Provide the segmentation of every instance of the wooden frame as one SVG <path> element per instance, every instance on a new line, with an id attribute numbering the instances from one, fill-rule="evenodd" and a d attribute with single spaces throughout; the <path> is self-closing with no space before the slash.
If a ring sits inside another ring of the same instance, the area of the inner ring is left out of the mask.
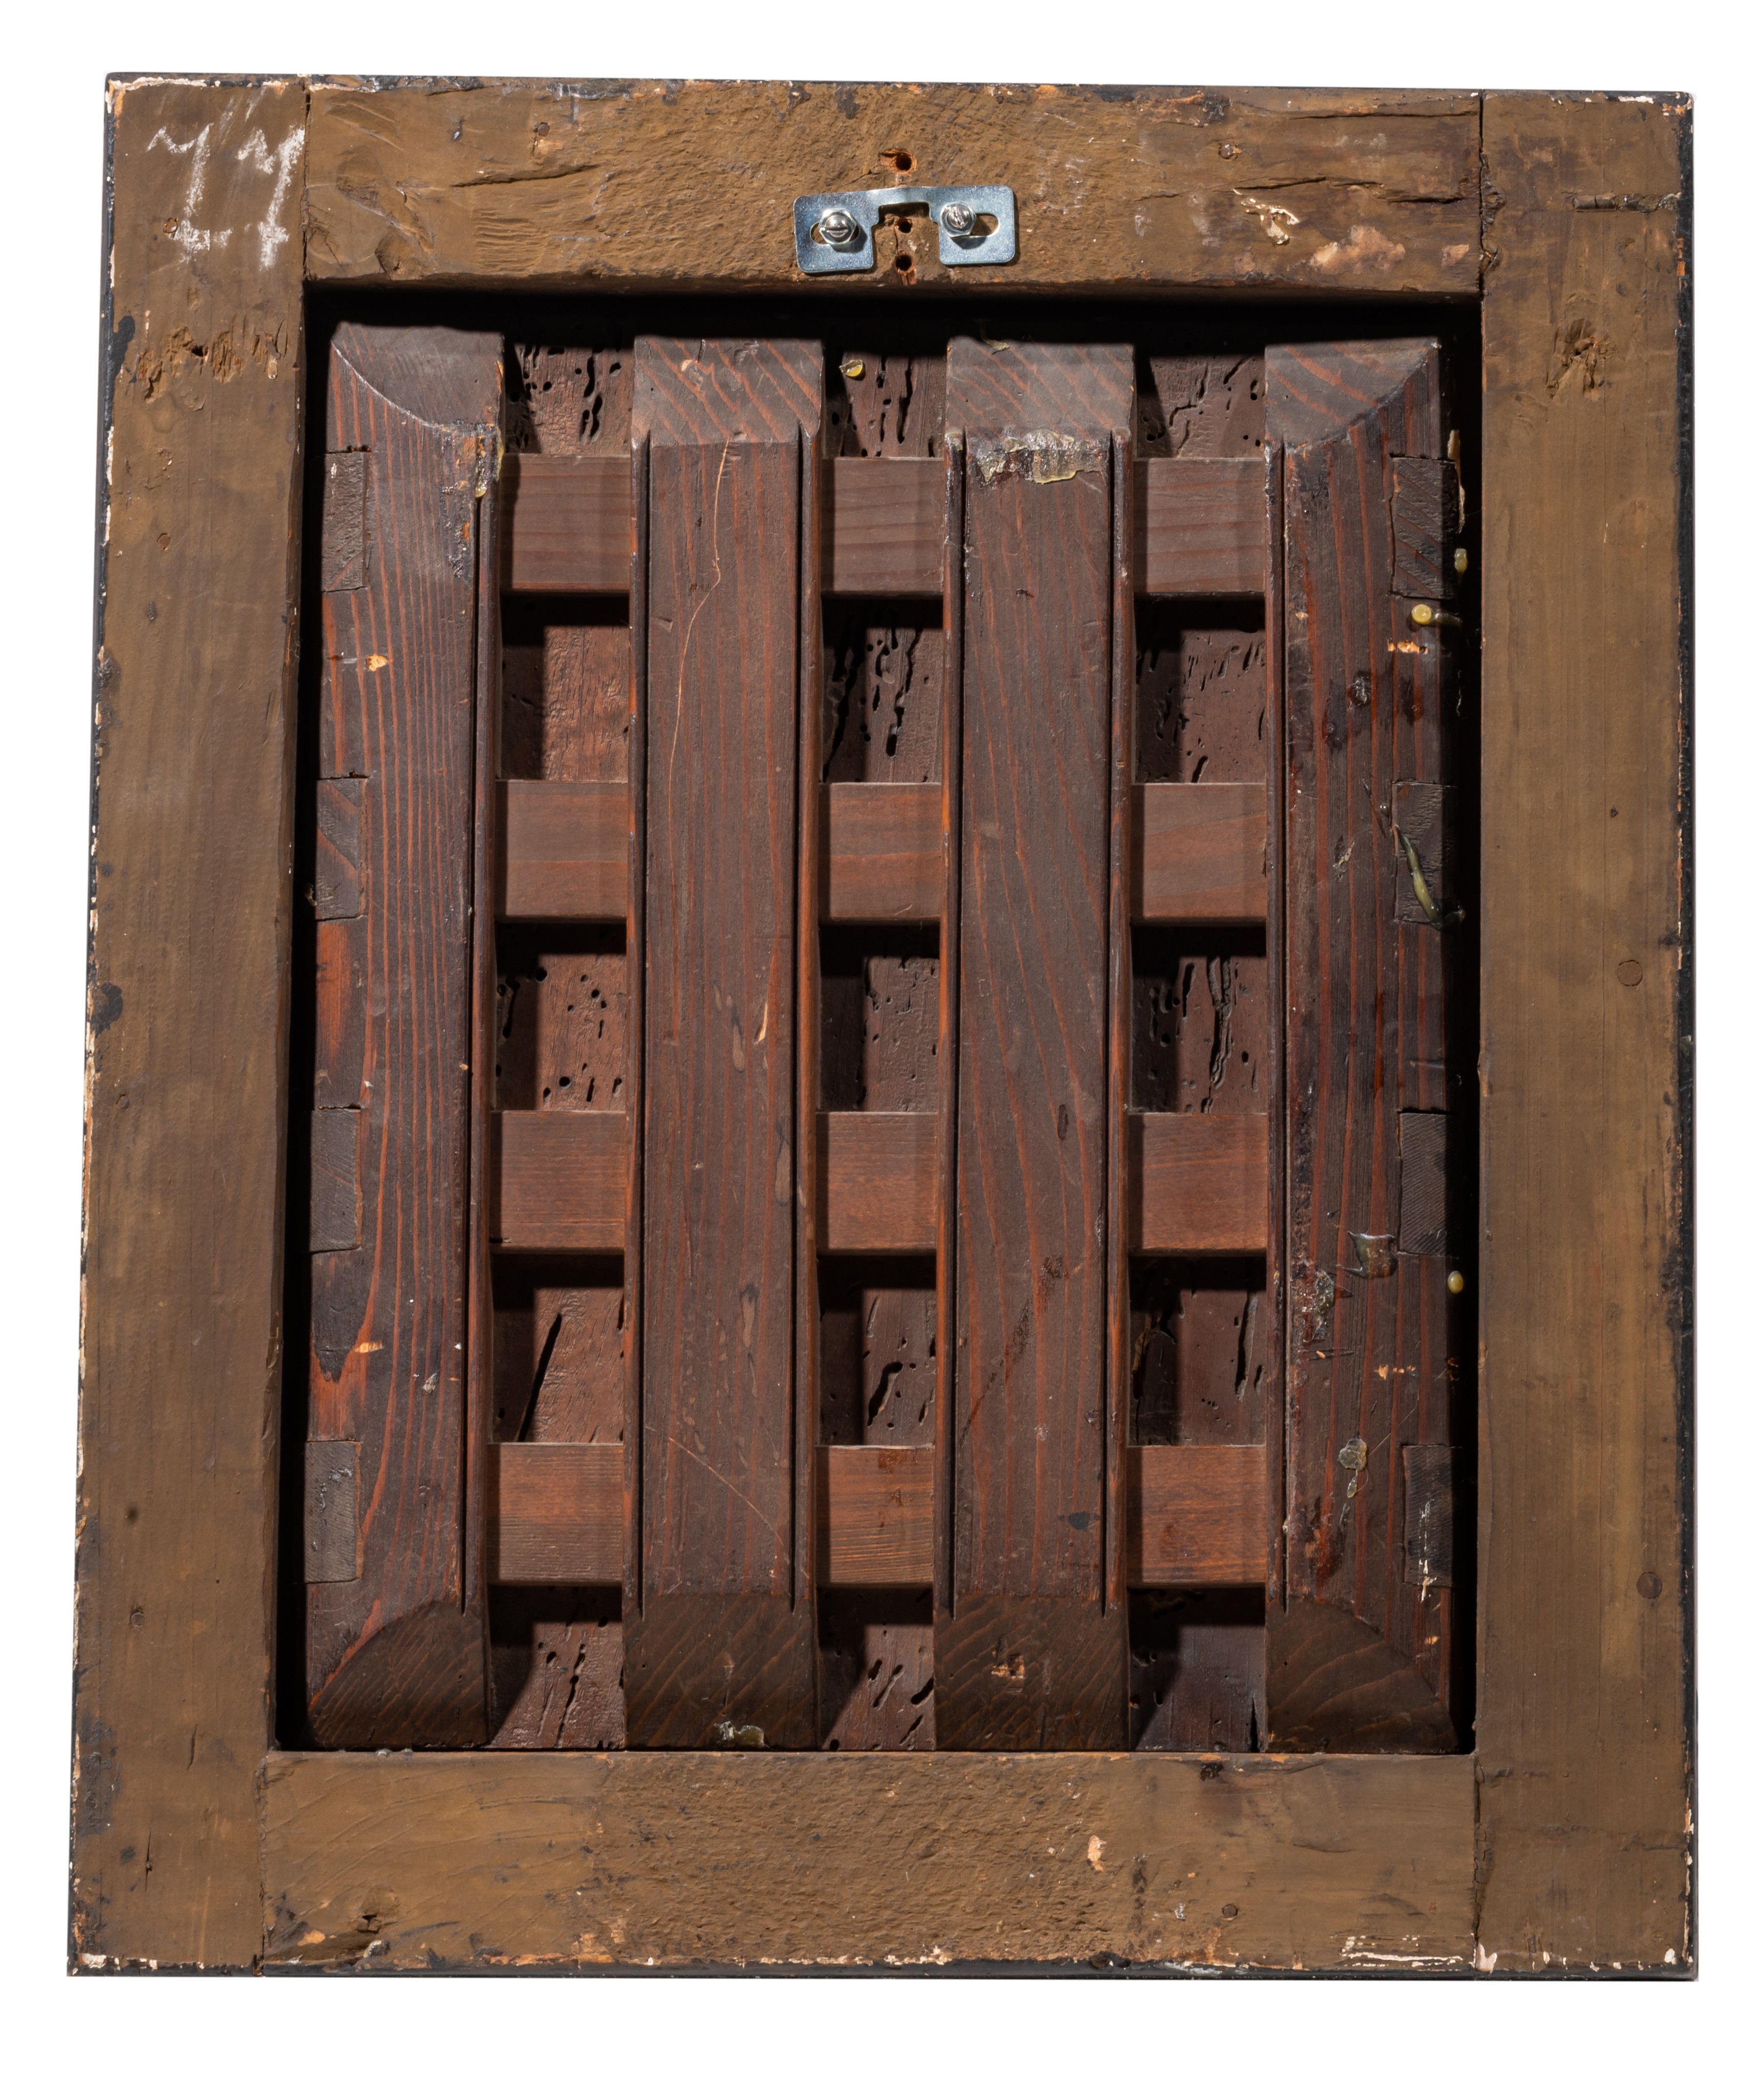
<path id="1" fill-rule="evenodd" d="M 1095 1961 L 1267 1969 L 1691 1974 L 1694 1963 L 1690 1557 L 1690 107 L 1681 97 L 303 82 L 113 83 L 102 457 L 71 1962 L 84 1970 Z M 1482 301 L 1481 1236 L 1478 1710 L 1474 1754 L 1447 1758 L 291 1754 L 272 1739 L 304 304 L 309 287 L 796 289 L 788 209 L 795 193 L 886 180 L 881 155 L 905 145 L 934 179 L 1009 180 L 1022 203 L 1019 262 L 987 273 L 998 300 L 1036 291 L 1398 294 Z"/>

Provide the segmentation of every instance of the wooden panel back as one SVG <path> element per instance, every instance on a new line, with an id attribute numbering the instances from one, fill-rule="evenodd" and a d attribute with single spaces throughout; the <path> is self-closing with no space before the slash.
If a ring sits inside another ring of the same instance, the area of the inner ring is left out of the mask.
<path id="1" fill-rule="evenodd" d="M 964 729 L 957 1153 L 958 1242 L 953 1599 L 936 1625 L 936 1738 L 939 1747 L 1122 1748 L 1125 1740 L 1125 1639 L 1121 1612 L 1105 1609 L 1107 1060 L 1114 549 L 1112 438 L 1133 419 L 1133 357 L 1126 348 L 990 345 L 958 338 L 948 351 L 947 421 L 965 433 Z"/>
<path id="2" fill-rule="evenodd" d="M 327 412 L 319 818 L 329 880 L 319 893 L 314 1124 L 347 1115 L 354 1143 L 314 1148 L 356 1177 L 312 1258 L 306 1667 L 309 1727 L 321 1745 L 476 1743 L 488 1727 L 483 1626 L 463 1564 L 471 984 L 479 549 L 482 501 L 491 485 L 502 388 L 499 338 L 349 324 L 332 342 Z M 341 1213 L 358 1224 L 352 1245 L 334 1227 Z"/>
<path id="3" fill-rule="evenodd" d="M 815 1740 L 812 1600 L 797 1529 L 794 1384 L 797 1198 L 797 743 L 804 475 L 814 471 L 823 392 L 821 352 L 814 345 L 642 339 L 636 350 L 635 430 L 650 456 L 645 581 L 645 906 L 639 1582 L 625 1628 L 628 1734 L 631 1745 L 704 1747 L 726 1741 L 805 1749 Z"/>
<path id="4" fill-rule="evenodd" d="M 1452 1578 L 1411 1577 L 1403 1452 L 1453 1444 L 1445 1224 L 1412 1238 L 1419 1204 L 1399 1143 L 1401 1112 L 1443 1116 L 1448 1104 L 1444 989 L 1447 946 L 1459 931 L 1430 840 L 1399 827 L 1404 783 L 1438 785 L 1445 774 L 1451 682 L 1446 632 L 1398 592 L 1394 495 L 1397 461 L 1442 458 L 1447 438 L 1438 345 L 1416 341 L 1272 350 L 1267 363 L 1270 435 L 1284 447 L 1285 656 L 1289 1287 L 1286 1597 L 1268 1621 L 1270 1727 L 1279 1749 L 1451 1748 Z M 1411 914 L 1402 906 L 1416 876 L 1431 907 Z"/>

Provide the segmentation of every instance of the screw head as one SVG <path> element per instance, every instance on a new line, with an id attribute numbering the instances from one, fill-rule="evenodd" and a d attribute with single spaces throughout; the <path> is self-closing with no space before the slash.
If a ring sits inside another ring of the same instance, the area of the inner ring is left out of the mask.
<path id="1" fill-rule="evenodd" d="M 956 236 L 969 235 L 975 226 L 975 213 L 969 204 L 956 201 L 943 205 L 940 215 L 941 224 L 949 232 Z"/>
<path id="2" fill-rule="evenodd" d="M 833 247 L 845 248 L 852 245 L 859 239 L 860 228 L 850 213 L 840 208 L 833 208 L 823 214 L 817 223 L 817 232 L 826 244 Z"/>

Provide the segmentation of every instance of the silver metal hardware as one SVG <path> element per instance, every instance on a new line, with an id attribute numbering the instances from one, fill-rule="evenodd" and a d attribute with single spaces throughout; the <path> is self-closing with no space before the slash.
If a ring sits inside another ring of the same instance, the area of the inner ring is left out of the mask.
<path id="1" fill-rule="evenodd" d="M 924 206 L 938 228 L 940 262 L 947 267 L 1011 262 L 1016 257 L 1016 210 L 1014 192 L 1005 186 L 961 186 L 952 188 L 911 188 L 811 195 L 797 198 L 793 211 L 797 262 L 807 275 L 872 270 L 877 260 L 873 234 L 885 211 L 908 206 Z"/>

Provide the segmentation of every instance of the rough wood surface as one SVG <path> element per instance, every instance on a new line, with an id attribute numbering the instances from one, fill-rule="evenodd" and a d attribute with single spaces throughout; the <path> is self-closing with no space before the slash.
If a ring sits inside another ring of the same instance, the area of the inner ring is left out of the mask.
<path id="1" fill-rule="evenodd" d="M 621 1251 L 625 1229 L 624 1203 L 628 1141 L 624 1114 L 585 1114 L 521 1110 L 496 1115 L 489 1237 L 504 1248 L 585 1253 Z"/>
<path id="2" fill-rule="evenodd" d="M 1133 473 L 1133 521 L 1136 589 L 1145 595 L 1205 598 L 1254 598 L 1264 591 L 1265 547 L 1261 456 L 1214 459 L 1195 455 L 1144 460 Z M 943 500 L 942 463 L 925 456 L 833 458 L 823 463 L 823 556 L 826 592 L 852 599 L 936 598 L 941 573 Z M 627 587 L 628 479 L 614 456 L 603 453 L 572 457 L 509 456 L 510 528 L 502 558 L 505 588 L 520 593 L 616 593 Z"/>
<path id="3" fill-rule="evenodd" d="M 1269 1184 L 1268 1118 L 1261 1115 L 1168 1114 L 1132 1114 L 1128 1126 L 1129 1202 L 1127 1221 L 1131 1251 L 1146 1254 L 1261 1251 L 1266 1242 Z"/>
<path id="4" fill-rule="evenodd" d="M 965 1961 L 1117 1961 L 1409 1974 L 1468 1971 L 1473 1945 L 1472 1772 L 1469 1759 L 943 1755 L 864 1759 L 676 1754 L 663 1758 L 458 1755 L 440 1759 L 272 1755 L 261 1768 L 266 1965 L 419 1970 L 768 1962 L 928 1969 Z"/>
<path id="5" fill-rule="evenodd" d="M 1489 99 L 1484 143 L 1495 206 L 1485 305 L 1482 1147 L 1488 1226 L 1482 1250 L 1482 1675 L 1477 1735 L 1482 1814 L 1481 1962 L 1506 1969 L 1693 1965 L 1689 1561 L 1692 1348 L 1690 1089 L 1688 666 L 1681 658 L 1681 492 L 1688 488 L 1689 338 L 1689 104 L 1679 99 L 1503 97 Z"/>
<path id="6" fill-rule="evenodd" d="M 472 946 L 479 549 L 501 421 L 501 352 L 498 337 L 343 323 L 328 346 L 325 453 L 366 462 L 352 479 L 325 476 L 324 503 L 364 510 L 361 551 L 321 598 L 317 762 L 325 781 L 358 783 L 358 915 L 320 920 L 312 1105 L 317 1112 L 356 1112 L 360 1232 L 352 1245 L 313 1255 L 310 1293 L 310 1433 L 360 1445 L 360 1564 L 347 1581 L 310 1580 L 305 1604 L 307 1727 L 325 1746 L 481 1742 L 488 1732 L 485 1636 L 461 1513 L 466 1477 L 467 1283 L 473 1033 Z"/>
<path id="7" fill-rule="evenodd" d="M 1135 920 L 1212 925 L 1230 924 L 1262 924 L 1265 909 L 1265 801 L 1261 786 L 1217 783 L 1137 785 L 1130 903 Z"/>
<path id="8" fill-rule="evenodd" d="M 1226 286 L 1380 293 L 1473 293 L 1478 269 L 1478 98 L 1459 94 L 758 83 L 403 83 L 382 87 L 339 80 L 312 87 L 306 268 L 318 280 L 617 285 L 629 289 L 788 289 L 803 282 L 793 257 L 792 202 L 803 192 L 894 184 L 899 150 L 932 182 L 1008 182 L 1019 201 L 1018 261 L 1008 266 L 943 269 L 933 240 L 914 240 L 908 274 L 895 268 L 900 244 L 888 232 L 875 273 L 841 281 L 858 297 L 939 285 L 978 290 Z M 722 172 L 678 210 L 678 168 L 712 165 Z M 1106 205 L 1096 221 L 1089 201 L 1102 190 Z"/>
<path id="9" fill-rule="evenodd" d="M 1448 1039 L 1447 985 L 1461 925 L 1398 919 L 1398 867 L 1408 861 L 1389 817 L 1398 780 L 1442 781 L 1453 765 L 1453 665 L 1442 632 L 1412 624 L 1411 601 L 1398 596 L 1390 527 L 1393 460 L 1443 459 L 1450 427 L 1438 344 L 1417 340 L 1271 349 L 1266 362 L 1270 435 L 1283 447 L 1288 814 L 1286 864 L 1290 1317 L 1287 1339 L 1286 1604 L 1268 1619 L 1270 1742 L 1292 1749 L 1453 1746 L 1455 1593 L 1404 1579 L 1402 1446 L 1452 1443 L 1460 1353 L 1443 1249 L 1417 1253 L 1399 1238 L 1398 1117 L 1436 1082 L 1466 1105 L 1469 1053 Z M 1469 1230 L 1469 1206 L 1456 1202 L 1452 1224 Z"/>
<path id="10" fill-rule="evenodd" d="M 1267 1554 L 1262 1516 L 1265 1484 L 1264 1446 L 1165 1444 L 1135 1447 L 1129 1454 L 1131 1515 L 1129 1533 L 1129 1579 L 1133 1587 L 1166 1588 L 1197 1585 L 1262 1585 Z"/>
<path id="11" fill-rule="evenodd" d="M 490 1581 L 502 1584 L 595 1585 L 620 1588 L 623 1574 L 623 1453 L 619 1444 L 519 1442 L 489 1446 L 488 1489 Z"/>
<path id="12" fill-rule="evenodd" d="M 257 1943 L 250 1767 L 272 1737 L 271 1666 L 281 1330 L 294 688 L 286 621 L 298 573 L 303 86 L 292 82 L 215 87 L 157 82 L 110 87 L 99 545 L 82 1367 L 70 1954 L 86 1964 L 245 1965 Z"/>
<path id="13" fill-rule="evenodd" d="M 506 779 L 499 783 L 497 915 L 506 919 L 621 922 L 626 915 L 628 889 L 627 788 L 616 783 Z"/>
<path id="14" fill-rule="evenodd" d="M 816 1738 L 808 1539 L 797 1537 L 794 1365 L 797 1125 L 796 1094 L 798 759 L 804 477 L 815 474 L 824 382 L 817 346 L 645 338 L 636 346 L 635 431 L 651 444 L 647 567 L 645 1001 L 640 1574 L 636 1609 L 626 1618 L 625 1690 L 632 1745 L 675 1748 L 709 1745 L 719 1731 L 751 1729 L 771 1746 L 811 1748 Z"/>
<path id="15" fill-rule="evenodd" d="M 866 1113 L 824 1115 L 820 1121 L 819 1208 L 823 1221 L 820 1243 L 824 1253 L 931 1251 L 935 1243 L 936 1176 L 939 1123 L 938 1114 Z"/>
<path id="16" fill-rule="evenodd" d="M 942 1747 L 1107 1748 L 1124 1740 L 1126 1641 L 1120 1599 L 1106 1608 L 1104 1566 L 1107 1489 L 1106 1202 L 1113 611 L 1112 435 L 1133 425 L 1133 360 L 1123 348 L 995 347 L 960 338 L 948 352 L 947 419 L 965 432 L 964 741 L 959 1052 L 957 1338 L 954 1595 L 936 1628 L 936 1740 Z"/>
<path id="17" fill-rule="evenodd" d="M 825 1586 L 925 1586 L 932 1583 L 934 1453 L 931 1445 L 890 1446 L 825 1445 L 817 1454 L 817 1519 L 820 1532 L 818 1577 Z"/>

